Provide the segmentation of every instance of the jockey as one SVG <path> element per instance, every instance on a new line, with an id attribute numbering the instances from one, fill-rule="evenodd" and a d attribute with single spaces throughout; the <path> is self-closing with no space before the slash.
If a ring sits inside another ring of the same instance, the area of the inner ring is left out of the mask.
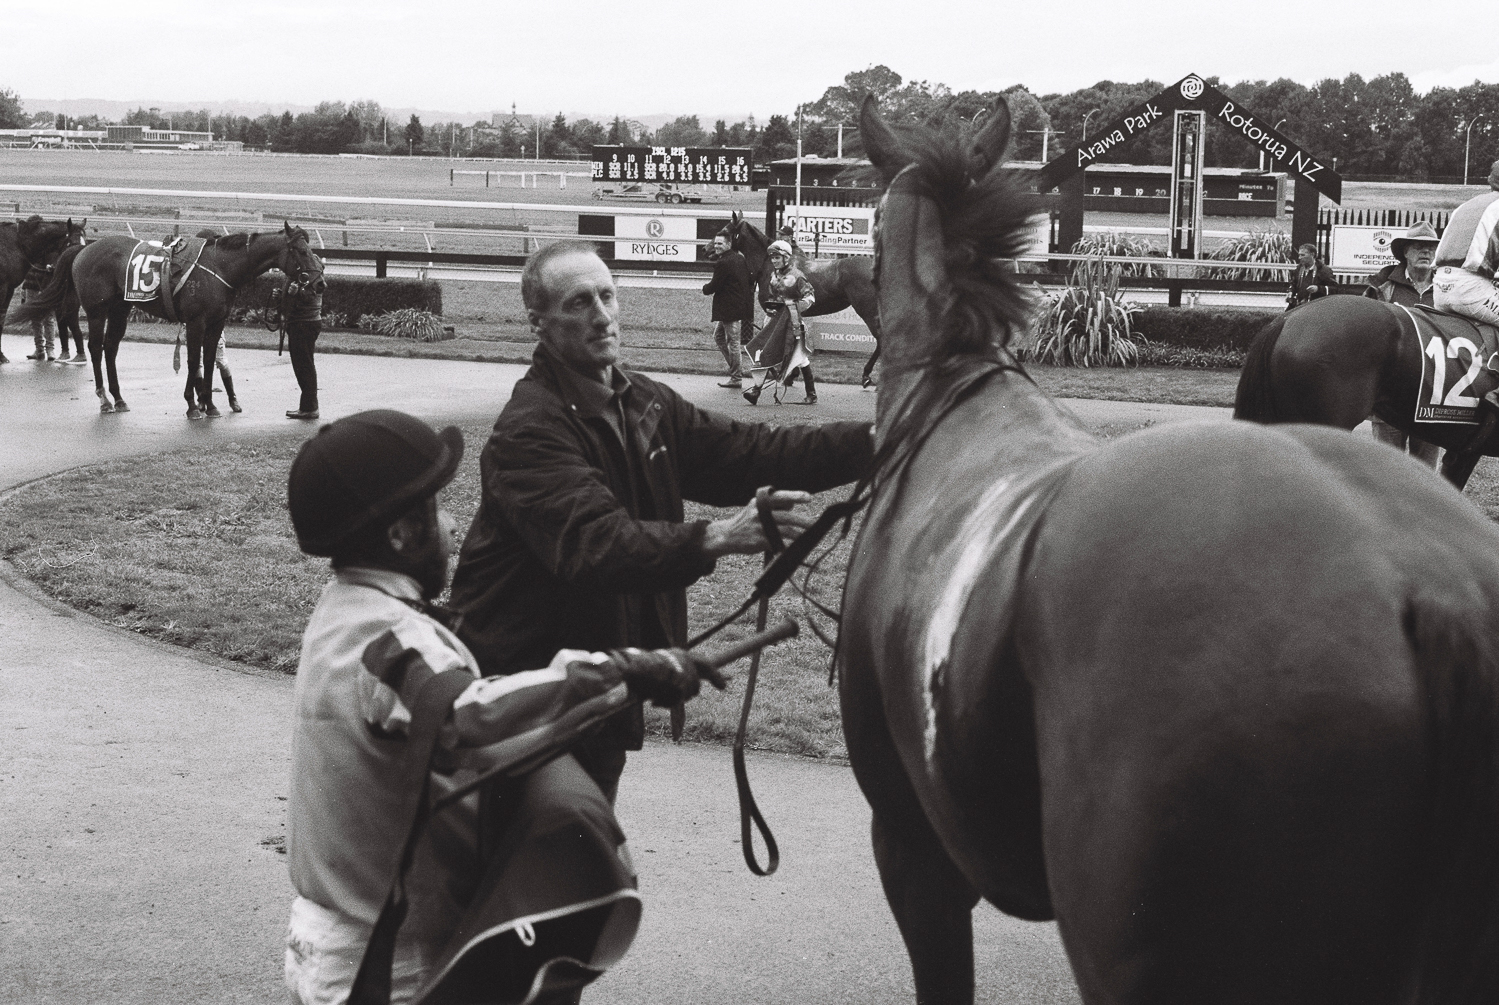
<path id="1" fill-rule="evenodd" d="M 809 359 L 810 351 L 807 347 L 802 316 L 815 304 L 815 294 L 810 282 L 794 263 L 794 247 L 789 241 L 778 239 L 770 244 L 767 250 L 771 268 L 768 297 L 762 304 L 769 316 L 784 310 L 790 311 L 787 347 L 779 376 L 788 385 L 794 369 L 801 369 L 806 395 L 801 404 L 816 404 L 817 396 Z"/>
<path id="2" fill-rule="evenodd" d="M 1499 325 L 1499 284 L 1496 280 L 1496 271 L 1499 267 L 1499 160 L 1492 165 L 1488 181 L 1491 191 L 1468 200 L 1454 211 L 1438 247 L 1435 260 L 1434 303 L 1437 308 L 1479 322 L 1487 368 L 1499 372 L 1499 332 L 1490 326 Z"/>

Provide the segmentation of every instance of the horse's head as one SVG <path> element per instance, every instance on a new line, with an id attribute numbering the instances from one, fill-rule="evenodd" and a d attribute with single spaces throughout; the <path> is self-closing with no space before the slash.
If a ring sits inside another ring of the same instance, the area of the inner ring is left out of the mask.
<path id="1" fill-rule="evenodd" d="M 731 248 L 740 252 L 744 256 L 748 272 L 754 282 L 760 287 L 768 282 L 769 263 L 767 249 L 770 242 L 767 236 L 747 220 L 740 211 L 731 211 L 730 221 L 717 233 L 727 237 Z"/>
<path id="2" fill-rule="evenodd" d="M 81 223 L 75 225 L 71 217 L 66 221 L 65 245 L 86 245 L 86 238 L 87 218 L 83 219 Z"/>
<path id="3" fill-rule="evenodd" d="M 285 240 L 285 246 L 278 260 L 278 268 L 300 286 L 311 289 L 320 296 L 326 289 L 323 262 L 311 251 L 309 234 L 302 228 L 290 226 L 289 222 L 284 222 L 283 236 Z"/>
<path id="4" fill-rule="evenodd" d="M 860 130 L 869 158 L 888 185 L 875 216 L 875 279 L 879 294 L 883 364 L 888 374 L 915 369 L 961 354 L 986 354 L 1007 343 L 1014 330 L 1028 323 L 1032 307 L 1006 263 L 1027 251 L 1034 201 L 1000 164 L 1010 135 L 1010 113 L 1002 97 L 976 130 L 965 131 L 959 123 L 944 123 L 894 132 L 882 119 L 871 96 L 861 107 Z"/>
<path id="5" fill-rule="evenodd" d="M 38 264 L 51 257 L 54 261 L 56 256 L 68 242 L 71 224 L 60 221 L 45 221 L 38 215 L 33 215 L 17 224 L 17 245 L 27 260 Z"/>

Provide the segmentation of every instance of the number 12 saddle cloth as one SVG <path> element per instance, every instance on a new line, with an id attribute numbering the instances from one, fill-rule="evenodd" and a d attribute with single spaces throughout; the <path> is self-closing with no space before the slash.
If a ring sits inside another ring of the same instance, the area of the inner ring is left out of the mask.
<path id="1" fill-rule="evenodd" d="M 123 285 L 125 302 L 148 303 L 160 300 L 163 315 L 170 321 L 178 320 L 174 296 L 179 293 L 198 264 L 198 260 L 207 242 L 202 238 L 179 237 L 167 242 L 140 241 L 127 257 Z"/>
<path id="2" fill-rule="evenodd" d="M 1478 404 L 1485 394 L 1499 386 L 1499 360 L 1494 356 L 1499 350 L 1499 328 L 1423 306 L 1409 308 L 1399 305 L 1389 305 L 1405 328 L 1417 339 L 1422 355 L 1422 370 L 1414 416 L 1415 422 L 1479 425 Z"/>

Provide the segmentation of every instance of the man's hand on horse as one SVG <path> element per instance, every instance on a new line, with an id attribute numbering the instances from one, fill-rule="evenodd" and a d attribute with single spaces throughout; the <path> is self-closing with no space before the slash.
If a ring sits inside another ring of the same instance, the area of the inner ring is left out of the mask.
<path id="1" fill-rule="evenodd" d="M 755 554 L 770 550 L 771 544 L 766 535 L 757 500 L 749 503 L 731 518 L 711 522 L 706 529 L 703 548 L 707 554 L 715 558 L 727 554 Z M 799 505 L 811 501 L 811 494 L 800 491 L 776 491 L 768 494 L 770 514 L 783 541 L 791 541 L 815 521 L 815 517 L 795 508 Z"/>
<path id="2" fill-rule="evenodd" d="M 683 649 L 672 649 L 645 651 L 631 648 L 610 652 L 610 660 L 619 671 L 633 697 L 651 701 L 656 707 L 667 708 L 695 697 L 699 693 L 701 681 L 706 680 L 717 689 L 724 690 L 727 680 L 712 663 Z"/>

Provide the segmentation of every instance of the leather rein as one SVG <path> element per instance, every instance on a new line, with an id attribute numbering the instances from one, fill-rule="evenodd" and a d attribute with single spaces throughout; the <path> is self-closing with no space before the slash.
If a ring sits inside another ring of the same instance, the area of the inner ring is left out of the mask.
<path id="1" fill-rule="evenodd" d="M 882 446 L 876 452 L 869 472 L 857 483 L 849 498 L 825 508 L 816 521 L 788 544 L 782 538 L 771 507 L 772 487 L 761 488 L 756 495 L 757 512 L 768 544 L 764 567 L 748 598 L 735 611 L 689 641 L 688 648 L 695 648 L 741 617 L 757 602 L 756 632 L 765 631 L 769 601 L 787 581 L 812 606 L 841 627 L 841 613 L 809 596 L 807 581 L 831 548 L 809 566 L 807 575 L 800 587 L 791 578 L 838 522 L 844 524 L 839 540 L 848 537 L 854 516 L 870 502 L 877 491 L 903 471 L 925 441 L 952 412 L 995 375 L 1008 371 L 1032 378 L 1014 359 L 970 358 L 961 362 L 964 370 L 953 379 L 943 381 L 942 391 L 928 404 L 920 393 L 927 377 L 934 381 L 946 377 L 944 364 L 933 365 L 920 383 L 903 399 Z M 748 721 L 757 681 L 761 653 L 757 649 L 752 656 L 733 747 L 733 762 L 740 813 L 741 847 L 747 867 L 756 877 L 774 874 L 779 864 L 779 848 L 752 795 L 744 754 Z M 835 682 L 839 639 L 829 638 L 811 617 L 807 618 L 814 632 L 833 652 L 829 675 L 829 687 Z M 752 841 L 751 824 L 759 831 L 767 852 L 766 865 L 760 866 Z"/>

